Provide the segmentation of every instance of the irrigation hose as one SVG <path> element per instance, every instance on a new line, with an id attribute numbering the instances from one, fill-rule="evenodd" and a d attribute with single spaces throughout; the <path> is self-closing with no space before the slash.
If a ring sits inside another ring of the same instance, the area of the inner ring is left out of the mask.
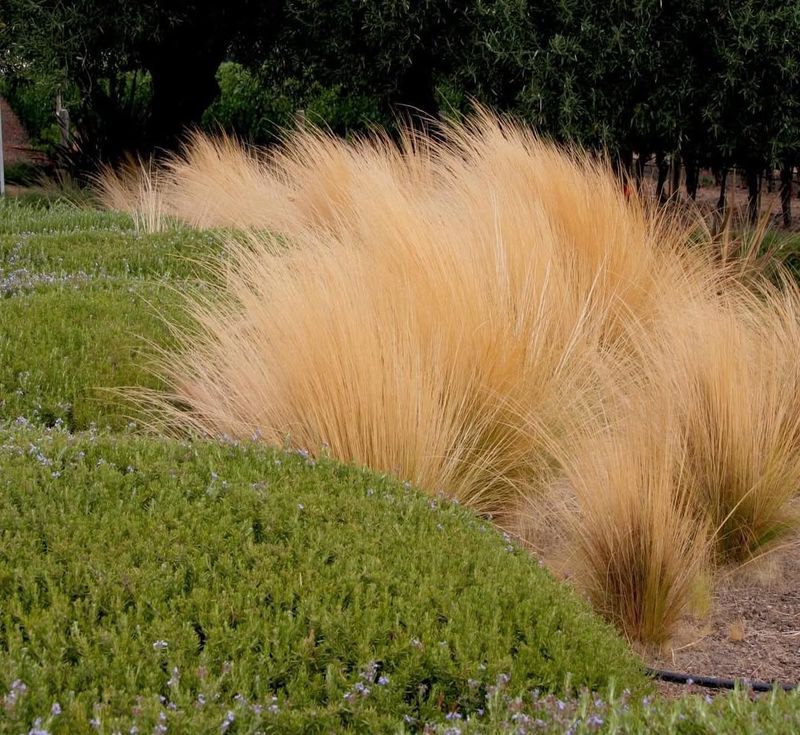
<path id="1" fill-rule="evenodd" d="M 648 676 L 668 682 L 689 685 L 694 684 L 702 687 L 720 689 L 735 689 L 737 686 L 746 689 L 759 692 L 769 692 L 776 688 L 786 691 L 792 691 L 800 687 L 800 683 L 788 684 L 776 681 L 772 682 L 753 680 L 745 678 L 728 679 L 704 676 L 700 676 L 646 667 L 646 672 Z"/>

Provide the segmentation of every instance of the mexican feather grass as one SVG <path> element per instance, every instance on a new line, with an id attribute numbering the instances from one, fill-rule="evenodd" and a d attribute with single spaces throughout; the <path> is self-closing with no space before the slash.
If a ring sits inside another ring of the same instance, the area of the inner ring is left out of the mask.
<path id="1" fill-rule="evenodd" d="M 594 603 L 633 638 L 663 640 L 685 608 L 694 579 L 712 564 L 747 558 L 792 527 L 791 505 L 800 486 L 800 293 L 787 283 L 777 285 L 718 256 L 721 245 L 698 218 L 627 196 L 604 160 L 545 142 L 520 124 L 479 111 L 466 122 L 444 126 L 433 139 L 408 131 L 394 139 L 378 134 L 345 142 L 315 128 L 294 131 L 280 148 L 261 152 L 224 137 L 190 136 L 184 149 L 153 170 L 111 175 L 101 193 L 111 207 L 136 211 L 144 176 L 158 187 L 159 211 L 193 226 L 233 228 L 213 286 L 186 298 L 193 328 L 178 330 L 179 347 L 161 355 L 158 368 L 171 390 L 143 396 L 165 427 L 217 436 L 254 438 L 371 467 L 470 505 L 526 539 L 549 558 L 562 557 Z"/>

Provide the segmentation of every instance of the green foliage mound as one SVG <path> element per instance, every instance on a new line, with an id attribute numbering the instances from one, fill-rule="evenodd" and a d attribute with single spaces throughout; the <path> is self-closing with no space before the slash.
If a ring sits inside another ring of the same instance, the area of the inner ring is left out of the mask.
<path id="1" fill-rule="evenodd" d="M 22 417 L 44 425 L 53 425 L 58 421 L 71 430 L 87 429 L 92 423 L 119 429 L 138 416 L 134 408 L 109 389 L 132 386 L 159 388 L 161 383 L 148 367 L 156 347 L 169 345 L 170 334 L 163 317 L 175 322 L 181 319 L 180 299 L 176 289 L 199 284 L 198 276 L 208 279 L 196 263 L 220 249 L 213 233 L 178 229 L 147 235 L 135 232 L 130 217 L 77 208 L 64 201 L 26 201 L 10 198 L 0 202 L 0 420 Z"/>
<path id="2" fill-rule="evenodd" d="M 638 690 L 645 685 L 637 662 L 622 641 L 580 601 L 522 552 L 464 509 L 425 497 L 402 483 L 327 461 L 314 463 L 301 456 L 250 445 L 177 442 L 129 435 L 77 434 L 34 428 L 22 420 L 0 432 L 0 691 L 6 695 L 4 715 L 19 731 L 41 718 L 52 732 L 90 732 L 90 720 L 100 721 L 102 731 L 149 732 L 162 722 L 183 732 L 219 731 L 227 715 L 243 729 L 282 732 L 385 731 L 400 724 L 440 719 L 450 711 L 477 716 L 498 676 L 514 692 L 537 688 L 559 692 L 582 686 L 604 691 L 611 682 Z M 50 716 L 55 701 L 62 714 Z"/>

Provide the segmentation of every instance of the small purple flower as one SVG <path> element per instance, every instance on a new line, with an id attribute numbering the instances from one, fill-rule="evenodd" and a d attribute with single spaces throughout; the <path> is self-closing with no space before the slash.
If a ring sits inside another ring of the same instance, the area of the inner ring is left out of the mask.
<path id="1" fill-rule="evenodd" d="M 51 707 L 51 711 L 50 712 L 51 716 L 57 716 L 61 714 L 62 710 L 61 706 L 58 702 L 54 702 Z"/>
<path id="2" fill-rule="evenodd" d="M 603 724 L 604 721 L 603 718 L 596 714 L 591 714 L 586 720 L 587 726 L 593 730 L 599 729 Z"/>
<path id="3" fill-rule="evenodd" d="M 33 727 L 29 730 L 28 735 L 49 735 L 49 732 L 41 727 L 41 718 L 37 718 L 34 723 Z"/>
<path id="4" fill-rule="evenodd" d="M 8 694 L 5 695 L 3 699 L 4 704 L 8 707 L 12 707 L 16 704 L 18 697 L 25 693 L 26 687 L 19 680 L 15 680 L 12 684 Z"/>
<path id="5" fill-rule="evenodd" d="M 378 678 L 377 683 L 380 686 L 384 686 L 388 685 L 389 681 L 388 677 L 384 675 L 382 675 Z"/>
<path id="6" fill-rule="evenodd" d="M 155 641 L 152 645 L 154 650 L 165 650 L 168 646 L 168 641 L 161 639 Z"/>
<path id="7" fill-rule="evenodd" d="M 99 718 L 94 717 L 96 718 L 91 718 L 89 721 L 89 725 L 94 729 L 99 730 L 101 726 L 101 723 L 99 719 Z"/>
<path id="8" fill-rule="evenodd" d="M 220 729 L 222 732 L 226 732 L 230 727 L 233 723 L 235 719 L 235 715 L 232 711 L 228 710 L 224 719 L 221 724 Z"/>
<path id="9" fill-rule="evenodd" d="M 462 715 L 458 712 L 454 711 L 453 712 L 449 712 L 445 717 L 446 720 L 451 721 L 459 721 L 462 719 Z"/>
<path id="10" fill-rule="evenodd" d="M 363 697 L 367 697 L 370 693 L 370 689 L 364 683 L 359 681 L 354 685 L 353 689 L 359 694 Z"/>

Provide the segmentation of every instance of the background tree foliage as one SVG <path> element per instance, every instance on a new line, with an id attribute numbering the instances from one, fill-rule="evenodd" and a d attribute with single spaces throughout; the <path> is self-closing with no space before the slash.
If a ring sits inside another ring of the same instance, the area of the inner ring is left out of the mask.
<path id="1" fill-rule="evenodd" d="M 71 92 L 74 108 L 73 117 L 85 155 L 113 159 L 129 148 L 142 150 L 173 144 L 185 126 L 198 120 L 219 91 L 214 77 L 221 63 L 238 45 L 253 50 L 269 44 L 279 24 L 281 3 L 255 0 L 227 0 L 223 3 L 190 2 L 171 0 L 135 2 L 125 0 L 5 0 L 0 11 L 8 83 L 20 85 L 42 76 L 50 80 L 54 88 Z"/>
<path id="2" fill-rule="evenodd" d="M 800 4 L 794 0 L 686 0 L 680 3 L 661 0 L 517 0 L 231 0 L 225 3 L 112 0 L 5 0 L 0 7 L 0 61 L 7 93 L 19 102 L 31 88 L 59 90 L 69 99 L 83 152 L 92 159 L 114 159 L 124 152 L 172 145 L 188 124 L 222 125 L 256 141 L 269 142 L 299 111 L 343 134 L 378 124 L 391 126 L 398 116 L 459 114 L 475 99 L 523 117 L 547 136 L 607 150 L 621 168 L 640 175 L 642 162 L 654 156 L 659 170 L 658 192 L 663 195 L 670 163 L 683 162 L 688 195 L 695 195 L 701 166 L 715 169 L 724 187 L 726 172 L 734 165 L 745 171 L 755 209 L 763 171 L 781 167 L 787 192 L 800 145 Z"/>

